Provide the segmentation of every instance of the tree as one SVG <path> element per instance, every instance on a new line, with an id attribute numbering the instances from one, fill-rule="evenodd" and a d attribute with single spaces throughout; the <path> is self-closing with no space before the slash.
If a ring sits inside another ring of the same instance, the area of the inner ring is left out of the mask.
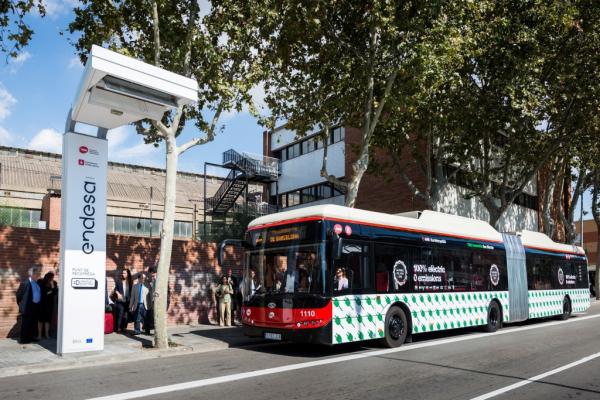
<path id="1" fill-rule="evenodd" d="M 267 0 L 248 2 L 247 8 L 255 10 L 256 20 L 237 20 L 236 23 L 251 24 L 255 41 L 261 46 L 265 100 L 272 114 L 265 122 L 271 129 L 276 121 L 284 120 L 287 127 L 301 136 L 316 129 L 326 138 L 330 128 L 338 125 L 355 127 L 360 131 L 355 160 L 343 181 L 327 172 L 327 149 L 325 145 L 321 176 L 346 192 L 345 205 L 354 207 L 360 183 L 371 161 L 371 144 L 381 122 L 395 111 L 389 106 L 392 98 L 402 96 L 405 88 L 418 72 L 413 64 L 419 46 L 446 17 L 445 9 L 452 2 L 426 1 L 417 2 L 381 1 L 282 2 Z M 239 2 L 225 1 L 220 3 L 223 8 L 235 7 Z"/>
<path id="2" fill-rule="evenodd" d="M 562 132 L 569 139 L 564 152 L 558 154 L 557 158 L 563 160 L 567 182 L 573 185 L 570 198 L 565 202 L 558 204 L 558 216 L 565 228 L 565 240 L 569 243 L 573 243 L 576 237 L 574 222 L 574 213 L 581 195 L 591 185 L 594 167 L 600 155 L 597 142 L 600 131 L 597 115 L 600 108 L 600 85 L 596 77 L 600 74 L 600 62 L 597 56 L 600 46 L 600 12 L 590 0 L 573 1 L 570 6 L 574 11 L 570 14 L 572 19 L 568 20 L 570 27 L 561 38 L 560 43 L 547 64 L 547 84 L 548 90 L 546 118 L 552 129 Z M 576 173 L 570 171 L 575 169 Z"/>
<path id="3" fill-rule="evenodd" d="M 374 164 L 374 170 L 386 171 L 388 175 L 398 174 L 404 181 L 414 196 L 421 199 L 430 210 L 442 211 L 443 192 L 447 185 L 457 177 L 465 161 L 461 147 L 459 126 L 451 120 L 452 114 L 446 113 L 454 100 L 452 88 L 461 83 L 457 70 L 464 61 L 465 54 L 464 50 L 465 44 L 461 32 L 461 25 L 465 24 L 464 8 L 454 7 L 447 15 L 442 24 L 437 24 L 430 32 L 427 39 L 421 43 L 413 64 L 416 70 L 421 71 L 412 77 L 410 84 L 405 86 L 402 94 L 391 99 L 389 109 L 374 138 L 374 144 L 381 149 L 386 149 L 390 161 L 382 163 L 379 159 Z"/>
<path id="4" fill-rule="evenodd" d="M 243 25 L 234 25 L 228 22 L 228 15 L 219 12 L 201 13 L 199 3 L 195 0 L 132 2 L 104 0 L 83 0 L 79 7 L 75 9 L 75 20 L 69 24 L 69 32 L 79 34 L 74 45 L 82 61 L 86 61 L 88 51 L 92 44 L 102 44 L 111 49 L 197 80 L 199 85 L 199 99 L 197 105 L 181 107 L 164 115 L 161 121 L 142 121 L 136 124 L 137 132 L 145 136 L 145 142 L 156 145 L 163 140 L 166 146 L 166 173 L 164 215 L 161 233 L 160 257 L 158 265 L 154 312 L 156 329 L 155 346 L 161 348 L 169 346 L 166 323 L 167 291 L 172 247 L 176 193 L 176 177 L 178 157 L 192 147 L 209 143 L 223 128 L 219 121 L 223 112 L 233 109 L 240 110 L 244 104 L 252 104 L 249 91 L 253 84 L 255 55 L 251 42 L 238 40 L 244 29 Z M 177 139 L 188 122 L 203 134 L 179 145 Z"/>
<path id="5" fill-rule="evenodd" d="M 561 66 L 565 66 L 566 45 L 576 38 L 578 29 L 575 23 L 581 8 L 571 2 L 539 2 L 481 1 L 474 7 L 467 33 L 471 47 L 460 72 L 463 84 L 456 87 L 458 100 L 450 111 L 457 116 L 454 120 L 462 120 L 463 143 L 466 143 L 468 180 L 472 186 L 467 196 L 479 198 L 489 213 L 489 223 L 496 226 L 505 212 L 532 183 L 540 169 L 557 153 L 568 154 L 570 137 L 578 132 L 574 120 L 571 100 L 556 103 L 561 73 Z"/>
<path id="6" fill-rule="evenodd" d="M 25 17 L 33 11 L 37 11 L 41 17 L 45 16 L 45 8 L 42 0 L 0 0 L 0 53 L 5 53 L 9 57 L 17 57 L 20 51 L 28 45 L 34 33 L 29 24 L 25 21 Z"/>

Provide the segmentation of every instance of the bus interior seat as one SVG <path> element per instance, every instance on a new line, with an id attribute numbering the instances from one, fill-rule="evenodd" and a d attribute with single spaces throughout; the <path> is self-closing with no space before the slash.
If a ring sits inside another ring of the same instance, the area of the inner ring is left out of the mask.
<path id="1" fill-rule="evenodd" d="M 376 290 L 379 292 L 387 292 L 389 288 L 389 279 L 388 272 L 386 271 L 376 272 Z"/>

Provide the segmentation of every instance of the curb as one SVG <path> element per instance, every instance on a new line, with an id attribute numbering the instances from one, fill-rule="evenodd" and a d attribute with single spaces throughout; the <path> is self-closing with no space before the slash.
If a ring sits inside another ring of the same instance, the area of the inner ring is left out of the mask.
<path id="1" fill-rule="evenodd" d="M 123 361 L 123 355 L 115 355 L 107 356 L 103 355 L 93 356 L 84 359 L 72 360 L 67 360 L 61 359 L 52 364 L 36 364 L 13 367 L 0 368 L 0 378 L 37 374 L 39 373 L 61 371 L 82 368 L 104 366 L 114 364 L 178 356 L 204 353 L 233 348 L 249 348 L 267 343 L 260 342 L 237 345 L 230 345 L 224 342 L 219 343 L 205 344 L 194 346 L 188 346 L 180 345 L 176 347 L 162 350 L 148 349 L 143 348 L 139 354 L 127 354 L 127 359 Z"/>

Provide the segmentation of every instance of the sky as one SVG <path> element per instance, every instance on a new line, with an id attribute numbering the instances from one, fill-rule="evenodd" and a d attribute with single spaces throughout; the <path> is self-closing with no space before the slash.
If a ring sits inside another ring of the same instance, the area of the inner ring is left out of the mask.
<path id="1" fill-rule="evenodd" d="M 31 14 L 29 21 L 35 33 L 29 45 L 17 58 L 5 63 L 4 57 L 0 57 L 0 145 L 17 147 L 57 153 L 61 152 L 61 140 L 68 111 L 74 99 L 77 86 L 82 75 L 83 68 L 68 40 L 72 36 L 66 31 L 68 24 L 73 18 L 72 10 L 75 0 L 45 0 L 47 15 L 43 18 Z M 220 120 L 225 126 L 223 133 L 219 134 L 213 142 L 190 149 L 180 157 L 178 170 L 190 172 L 203 172 L 203 162 L 222 163 L 222 152 L 231 148 L 252 153 L 262 154 L 262 134 L 263 130 L 248 112 L 228 113 Z M 144 142 L 130 125 L 109 131 L 109 160 L 114 161 L 163 168 L 165 164 L 165 154 L 163 145 L 157 148 Z M 179 144 L 201 134 L 192 126 L 185 129 L 178 139 Z M 86 127 L 78 126 L 77 130 L 86 132 Z M 256 91 L 258 101 L 260 101 L 260 91 Z M 219 173 L 215 170 L 208 171 L 212 173 Z"/>

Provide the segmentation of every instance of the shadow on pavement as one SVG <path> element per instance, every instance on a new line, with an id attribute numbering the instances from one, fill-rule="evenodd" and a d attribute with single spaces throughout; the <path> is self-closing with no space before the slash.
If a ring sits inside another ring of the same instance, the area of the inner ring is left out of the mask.
<path id="1" fill-rule="evenodd" d="M 140 342 L 143 348 L 152 348 L 153 346 L 153 336 L 151 335 L 134 335 L 131 333 L 126 333 L 125 335 L 126 337 L 135 341 Z"/>
<path id="2" fill-rule="evenodd" d="M 251 348 L 247 350 L 263 353 L 305 358 L 319 358 L 352 353 L 368 350 L 381 349 L 385 347 L 377 340 L 360 342 L 361 343 L 349 343 L 332 346 L 325 345 L 266 341 L 257 338 L 255 343 L 262 343 L 264 345 Z M 484 333 L 483 328 L 479 327 L 470 327 L 443 331 L 417 334 L 413 335 L 412 343 L 416 343 L 453 337 Z M 556 318 L 546 318 L 542 319 L 534 319 L 515 323 L 505 324 L 506 328 L 527 326 L 556 320 Z M 215 329 L 213 333 L 215 339 L 222 339 L 220 329 Z M 203 335 L 210 331 L 202 331 Z M 577 318 L 576 315 L 571 318 Z"/>

